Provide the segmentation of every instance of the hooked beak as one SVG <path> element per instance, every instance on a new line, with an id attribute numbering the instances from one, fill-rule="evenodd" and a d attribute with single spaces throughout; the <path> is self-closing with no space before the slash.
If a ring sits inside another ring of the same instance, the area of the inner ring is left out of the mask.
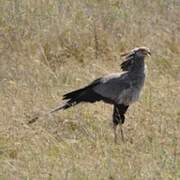
<path id="1" fill-rule="evenodd" d="M 149 50 L 147 53 L 148 56 L 151 56 L 151 52 Z"/>

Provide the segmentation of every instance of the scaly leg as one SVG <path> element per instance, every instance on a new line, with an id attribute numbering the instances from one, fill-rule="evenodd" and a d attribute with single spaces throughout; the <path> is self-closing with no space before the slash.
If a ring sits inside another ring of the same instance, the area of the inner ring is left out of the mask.
<path id="1" fill-rule="evenodd" d="M 117 124 L 113 124 L 114 136 L 114 143 L 117 144 Z"/>
<path id="2" fill-rule="evenodd" d="M 122 104 L 118 104 L 120 105 L 114 105 L 113 117 L 113 121 L 114 127 L 113 125 L 114 133 L 114 140 L 116 144 L 117 142 L 117 127 L 118 123 L 120 127 L 121 136 L 123 143 L 124 141 L 124 135 L 122 126 L 125 120 L 125 115 L 124 115 L 128 108 L 129 107 Z"/>
<path id="3" fill-rule="evenodd" d="M 120 128 L 121 136 L 123 143 L 125 140 L 124 139 L 124 135 L 123 130 L 122 123 L 119 124 Z"/>

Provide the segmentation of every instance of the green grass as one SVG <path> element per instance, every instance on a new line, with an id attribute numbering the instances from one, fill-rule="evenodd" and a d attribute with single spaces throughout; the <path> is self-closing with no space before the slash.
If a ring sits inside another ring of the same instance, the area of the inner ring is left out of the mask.
<path id="1" fill-rule="evenodd" d="M 25 1 L 17 0 L 6 1 L 0 0 L 0 7 L 0 117 L 0 180 L 23 179 L 21 180 L 42 179 L 52 180 L 64 179 L 77 180 L 82 179 L 113 180 L 120 179 L 125 180 L 180 179 L 180 135 L 179 131 L 180 127 L 180 74 L 180 55 L 180 34 L 178 24 L 179 10 L 178 1 L 158 0 L 149 1 L 121 0 L 79 0 L 69 1 L 61 0 L 41 1 L 29 0 Z M 60 112 L 48 117 L 43 117 L 30 127 L 27 123 L 31 116 L 43 113 L 61 103 L 62 94 L 84 85 L 98 77 L 111 72 L 119 72 L 121 59 L 120 54 L 137 46 L 148 46 L 152 52 L 152 57 L 147 59 L 148 75 L 140 101 L 130 107 L 127 113 L 127 119 L 124 125 L 125 143 L 119 138 L 119 145 L 114 144 L 111 119 L 112 107 L 103 103 L 89 104 L 82 104 L 64 112 Z"/>

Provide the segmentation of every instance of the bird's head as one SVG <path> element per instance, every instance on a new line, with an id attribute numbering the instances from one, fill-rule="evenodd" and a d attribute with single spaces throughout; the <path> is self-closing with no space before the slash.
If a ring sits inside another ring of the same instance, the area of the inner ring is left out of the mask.
<path id="1" fill-rule="evenodd" d="M 149 48 L 145 47 L 137 47 L 139 48 L 134 48 L 132 51 L 132 53 L 139 57 L 141 57 L 150 56 L 151 54 L 151 52 Z"/>
<path id="2" fill-rule="evenodd" d="M 151 52 L 149 48 L 145 47 L 137 47 L 126 53 L 121 54 L 121 56 L 125 57 L 124 60 L 125 61 L 121 64 L 121 68 L 124 70 L 128 70 L 135 61 L 136 60 L 139 58 L 145 58 L 146 56 L 150 56 L 151 54 Z"/>
<path id="3" fill-rule="evenodd" d="M 145 47 L 137 47 L 128 52 L 121 54 L 121 56 L 129 57 L 130 56 L 134 56 L 134 55 L 138 57 L 143 57 L 152 55 L 151 54 L 151 52 L 149 48 Z"/>

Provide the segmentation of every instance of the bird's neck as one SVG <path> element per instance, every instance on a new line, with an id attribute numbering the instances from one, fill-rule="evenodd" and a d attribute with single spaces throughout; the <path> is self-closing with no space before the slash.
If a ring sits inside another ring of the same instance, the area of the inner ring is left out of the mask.
<path id="1" fill-rule="evenodd" d="M 144 74 L 145 72 L 145 68 L 144 57 L 138 57 L 138 59 L 134 61 L 134 63 L 130 71 L 135 74 Z"/>

